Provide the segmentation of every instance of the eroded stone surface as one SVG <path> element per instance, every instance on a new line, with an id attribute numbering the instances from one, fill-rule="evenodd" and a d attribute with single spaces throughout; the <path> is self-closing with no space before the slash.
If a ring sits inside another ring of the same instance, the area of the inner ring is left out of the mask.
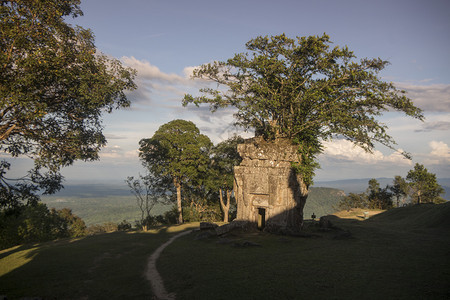
<path id="1" fill-rule="evenodd" d="M 255 223 L 269 231 L 277 231 L 281 228 L 288 228 L 292 230 L 300 230 L 303 222 L 303 209 L 307 196 L 308 190 L 302 179 L 291 167 L 292 162 L 299 162 L 298 146 L 291 144 L 289 140 L 279 139 L 268 143 L 259 137 L 245 141 L 247 142 L 238 146 L 238 151 L 243 159 L 240 165 L 235 167 L 234 171 L 235 175 L 234 189 L 237 202 L 237 220 Z"/>

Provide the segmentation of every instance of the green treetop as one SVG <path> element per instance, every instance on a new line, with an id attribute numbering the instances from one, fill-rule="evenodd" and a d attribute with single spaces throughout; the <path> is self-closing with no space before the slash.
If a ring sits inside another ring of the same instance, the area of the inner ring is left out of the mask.
<path id="1" fill-rule="evenodd" d="M 444 189 L 438 184 L 435 174 L 429 172 L 423 165 L 416 163 L 413 169 L 408 172 L 406 179 L 409 182 L 411 195 L 412 199 L 417 201 L 417 204 L 424 203 L 441 203 L 446 201 L 439 196 L 444 193 Z"/>
<path id="2" fill-rule="evenodd" d="M 98 52 L 94 44 L 94 37 L 90 30 L 71 26 L 64 20 L 82 15 L 79 0 L 17 0 L 0 2 L 0 151 L 14 157 L 27 156 L 34 160 L 35 168 L 22 180 L 12 184 L 6 180 L 5 173 L 11 166 L 10 162 L 2 161 L 0 167 L 0 190 L 1 206 L 13 207 L 22 199 L 30 199 L 35 191 L 40 188 L 49 193 L 61 187 L 60 167 L 71 165 L 75 160 L 97 160 L 99 149 L 107 143 L 103 133 L 101 114 L 117 108 L 127 107 L 130 103 L 123 91 L 135 88 L 134 80 L 135 74 L 134 70 L 124 68 L 118 60 L 106 56 Z M 47 173 L 40 172 L 45 168 Z"/>
<path id="3" fill-rule="evenodd" d="M 181 191 L 184 184 L 202 185 L 209 163 L 209 152 L 212 145 L 211 141 L 206 135 L 200 134 L 199 130 L 193 122 L 182 120 L 174 120 L 161 126 L 154 134 L 151 138 L 143 139 L 139 142 L 140 146 L 139 155 L 142 160 L 144 166 L 148 168 L 150 174 L 157 177 L 165 179 L 168 186 L 172 184 L 175 187 L 177 196 L 178 218 L 179 223 L 183 222 L 182 212 Z"/>
<path id="4" fill-rule="evenodd" d="M 389 63 L 380 59 L 363 59 L 357 62 L 354 53 L 346 47 L 330 47 L 329 35 L 289 38 L 283 35 L 268 37 L 258 37 L 249 41 L 246 46 L 250 53 L 240 53 L 227 60 L 205 64 L 194 70 L 193 77 L 207 79 L 220 85 L 217 89 L 209 88 L 201 89 L 201 96 L 184 95 L 183 105 L 208 103 L 212 112 L 224 107 L 233 106 L 237 108 L 235 115 L 236 124 L 248 129 L 255 129 L 256 135 L 263 135 L 266 139 L 282 137 L 291 139 L 294 144 L 298 144 L 302 160 L 300 171 L 309 183 L 313 175 L 313 169 L 317 167 L 316 156 L 322 152 L 322 142 L 337 136 L 344 137 L 369 152 L 373 150 L 375 141 L 392 148 L 396 143 L 387 132 L 387 126 L 376 119 L 385 111 L 392 110 L 404 112 L 408 116 L 422 120 L 422 111 L 413 105 L 412 101 L 406 97 L 404 91 L 397 90 L 392 83 L 383 82 L 377 74 Z"/>

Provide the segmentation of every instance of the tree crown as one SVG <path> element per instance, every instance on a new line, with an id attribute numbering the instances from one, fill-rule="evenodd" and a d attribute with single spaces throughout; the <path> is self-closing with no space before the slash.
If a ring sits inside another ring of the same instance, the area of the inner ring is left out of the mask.
<path id="1" fill-rule="evenodd" d="M 14 1 L 1 1 L 0 10 L 0 150 L 14 157 L 25 155 L 33 159 L 36 165 L 27 177 L 28 181 L 19 190 L 24 191 L 24 186 L 30 191 L 42 186 L 46 192 L 53 192 L 61 179 L 59 172 L 60 168 L 71 164 L 76 160 L 98 160 L 98 151 L 107 143 L 102 131 L 102 113 L 118 108 L 127 107 L 130 103 L 125 94 L 125 90 L 131 90 L 136 87 L 134 83 L 135 71 L 125 67 L 117 60 L 97 52 L 92 31 L 79 27 L 74 27 L 65 22 L 67 17 L 76 17 L 82 15 L 79 0 L 18 0 Z M 6 183 L 5 177 L 1 176 L 1 186 L 7 194 L 14 188 Z M 1 164 L 0 169 L 2 175 L 9 168 L 9 164 Z M 46 175 L 39 174 L 42 167 L 50 172 Z M 56 184 L 49 185 L 50 181 Z"/>
<path id="2" fill-rule="evenodd" d="M 143 139 L 139 142 L 140 146 L 140 156 L 144 165 L 156 176 L 165 176 L 171 179 L 176 178 L 180 181 L 187 179 L 196 180 L 201 180 L 199 175 L 205 172 L 209 162 L 209 151 L 212 145 L 210 139 L 205 135 L 201 134 L 199 130 L 193 122 L 182 120 L 174 120 L 161 126 L 154 134 L 151 138 Z"/>
<path id="3" fill-rule="evenodd" d="M 414 118 L 423 119 L 422 111 L 413 105 L 412 101 L 405 96 L 405 92 L 397 90 L 392 83 L 383 82 L 377 75 L 389 63 L 378 58 L 355 61 L 355 55 L 346 47 L 330 47 L 329 35 L 289 38 L 283 35 L 268 37 L 258 37 L 249 41 L 246 46 L 250 53 L 241 53 L 226 61 L 218 61 L 200 66 L 193 73 L 193 78 L 203 78 L 227 87 L 214 89 L 210 88 L 201 89 L 202 96 L 184 95 L 183 104 L 193 103 L 198 106 L 203 103 L 209 104 L 212 112 L 227 106 L 237 107 L 236 124 L 247 129 L 255 129 L 256 134 L 269 138 L 285 137 L 291 139 L 293 143 L 298 144 L 304 165 L 308 165 L 310 170 L 316 167 L 315 156 L 324 150 L 321 142 L 340 135 L 371 153 L 376 141 L 393 149 L 395 142 L 387 132 L 387 126 L 375 119 L 384 112 L 390 110 L 400 111 Z"/>

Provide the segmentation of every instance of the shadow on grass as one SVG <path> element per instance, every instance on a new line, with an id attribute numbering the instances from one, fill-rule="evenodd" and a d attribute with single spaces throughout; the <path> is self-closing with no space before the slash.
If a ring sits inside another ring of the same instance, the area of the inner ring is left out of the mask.
<path id="1" fill-rule="evenodd" d="M 168 290 L 177 294 L 177 299 L 354 299 L 448 299 L 450 295 L 450 234 L 445 222 L 438 226 L 431 226 L 438 220 L 450 218 L 447 205 L 439 206 L 418 208 L 408 211 L 397 209 L 365 221 L 339 218 L 334 216 L 328 217 L 334 227 L 324 230 L 312 223 L 307 224 L 306 232 L 314 233 L 313 238 L 304 238 L 274 235 L 256 231 L 248 232 L 234 232 L 224 237 L 212 237 L 198 240 L 195 233 L 179 239 L 167 248 L 160 258 L 158 267 L 161 274 L 167 283 Z M 339 231 L 352 234 L 343 238 L 336 238 Z M 418 220 L 422 220 L 417 228 L 410 230 L 412 224 L 417 224 Z M 400 215 L 406 215 L 401 222 Z"/>
<path id="2" fill-rule="evenodd" d="M 144 276 L 147 259 L 153 251 L 172 236 L 197 224 L 188 225 L 158 227 L 147 232 L 117 232 L 95 235 L 77 239 L 67 239 L 39 244 L 14 247 L 0 252 L 0 295 L 7 295 L 9 300 L 24 297 L 38 297 L 46 299 L 80 299 L 89 297 L 91 299 L 138 299 L 149 298 L 153 296 L 149 285 Z"/>

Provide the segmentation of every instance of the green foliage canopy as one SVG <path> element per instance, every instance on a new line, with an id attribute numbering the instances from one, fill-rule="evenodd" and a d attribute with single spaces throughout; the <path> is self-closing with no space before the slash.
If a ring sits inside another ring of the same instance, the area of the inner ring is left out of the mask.
<path id="1" fill-rule="evenodd" d="M 248 129 L 255 129 L 256 134 L 269 138 L 284 137 L 299 145 L 302 163 L 307 168 L 300 170 L 312 179 L 312 170 L 317 167 L 316 155 L 322 151 L 322 142 L 336 136 L 342 136 L 369 152 L 373 150 L 375 141 L 392 148 L 396 143 L 387 132 L 387 126 L 376 119 L 385 111 L 392 110 L 403 112 L 409 116 L 422 120 L 423 114 L 402 91 L 397 90 L 392 83 L 383 82 L 377 74 L 389 63 L 380 59 L 363 59 L 356 63 L 354 53 L 346 47 L 330 47 L 329 35 L 289 38 L 283 35 L 268 37 L 258 37 L 249 41 L 246 46 L 250 53 L 240 53 L 227 60 L 205 64 L 194 70 L 193 78 L 203 78 L 218 84 L 219 89 L 205 88 L 200 90 L 201 96 L 184 95 L 183 106 L 192 103 L 198 106 L 203 103 L 209 104 L 212 112 L 224 107 L 232 106 L 238 109 L 235 114 L 236 124 Z"/>
<path id="2" fill-rule="evenodd" d="M 7 248 L 18 244 L 34 242 L 42 242 L 52 240 L 59 238 L 72 237 L 78 237 L 86 235 L 86 226 L 83 220 L 72 213 L 71 209 L 65 208 L 58 210 L 53 209 L 49 210 L 47 206 L 41 202 L 35 205 L 23 206 L 14 211 L 0 211 L 0 249 Z"/>
<path id="3" fill-rule="evenodd" d="M 238 166 L 242 160 L 242 159 L 237 151 L 237 145 L 243 143 L 244 139 L 239 136 L 234 136 L 219 143 L 213 148 L 212 153 L 212 166 L 217 172 L 218 182 L 218 186 L 223 189 L 228 190 L 233 190 L 234 175 L 233 170 L 234 170 L 234 166 Z"/>
<path id="4" fill-rule="evenodd" d="M 81 27 L 68 25 L 65 20 L 82 15 L 79 0 L 31 0 L 18 0 L 16 1 L 1 1 L 0 10 L 0 150 L 14 157 L 26 155 L 34 160 L 35 168 L 27 177 L 31 185 L 23 184 L 15 189 L 32 191 L 38 187 L 43 188 L 45 192 L 50 193 L 60 188 L 59 168 L 70 165 L 76 160 L 97 160 L 99 149 L 107 143 L 102 131 L 101 114 L 117 108 L 127 107 L 130 103 L 123 91 L 135 88 L 134 80 L 135 74 L 134 70 L 123 67 L 119 61 L 98 52 L 95 46 L 92 32 Z M 3 175 L 10 167 L 9 162 L 1 166 L 2 192 L 11 194 L 15 187 L 7 184 Z M 39 171 L 44 168 L 49 171 L 45 175 Z"/>
<path id="5" fill-rule="evenodd" d="M 365 193 L 355 194 L 357 193 L 348 193 L 350 194 L 342 198 L 338 204 L 338 208 L 343 210 L 347 210 L 348 211 L 353 208 L 366 208 L 368 207 L 368 203 L 367 196 Z"/>
<path id="6" fill-rule="evenodd" d="M 405 179 L 398 175 L 394 177 L 393 185 L 389 187 L 389 189 L 396 198 L 397 207 L 401 206 L 400 205 L 400 200 L 401 198 L 405 198 L 408 194 L 409 190 L 409 187 Z"/>
<path id="7" fill-rule="evenodd" d="M 429 172 L 423 165 L 416 163 L 413 169 L 408 172 L 406 179 L 409 183 L 411 190 L 411 195 L 412 199 L 416 200 L 418 204 L 423 203 L 439 203 L 446 202 L 439 196 L 445 191 L 438 183 L 435 174 Z"/>
<path id="8" fill-rule="evenodd" d="M 152 138 L 144 139 L 140 141 L 139 155 L 144 165 L 148 170 L 150 175 L 157 177 L 161 179 L 161 184 L 172 185 L 176 188 L 179 217 L 179 222 L 182 223 L 181 197 L 181 189 L 183 185 L 201 186 L 206 179 L 207 170 L 209 166 L 209 152 L 212 144 L 209 138 L 205 135 L 201 134 L 199 130 L 193 122 L 182 120 L 174 120 L 161 126 L 154 134 Z"/>
<path id="9" fill-rule="evenodd" d="M 192 121 L 178 120 L 173 120 L 161 126 L 154 134 L 152 138 L 142 139 L 139 143 L 139 155 L 143 163 L 149 170 L 153 174 L 163 177 L 177 178 L 179 182 L 195 181 L 201 185 L 202 179 L 201 173 L 205 172 L 209 165 L 209 152 L 212 144 L 209 138 L 205 135 L 201 134 L 196 125 Z"/>

